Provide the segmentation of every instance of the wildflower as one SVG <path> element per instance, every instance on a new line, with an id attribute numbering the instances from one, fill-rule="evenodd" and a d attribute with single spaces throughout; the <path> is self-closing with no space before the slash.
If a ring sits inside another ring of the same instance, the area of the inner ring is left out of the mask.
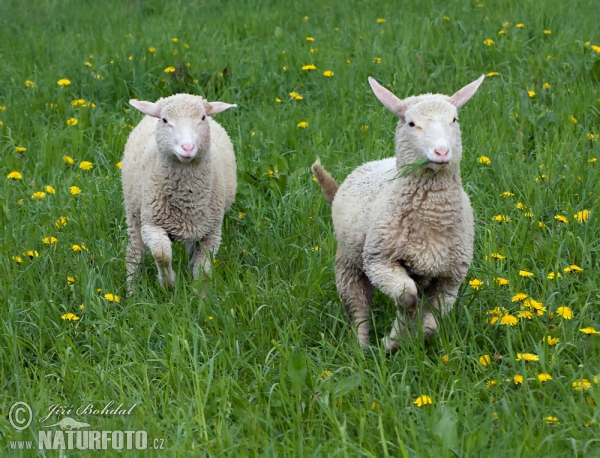
<path id="1" fill-rule="evenodd" d="M 516 27 L 519 28 L 523 28 L 526 26 L 522 23 L 518 23 L 517 25 L 516 23 Z"/>
<path id="2" fill-rule="evenodd" d="M 485 45 L 490 46 L 494 44 L 495 42 L 491 39 L 487 38 L 484 42 Z"/>
<path id="3" fill-rule="evenodd" d="M 71 84 L 70 80 L 65 78 L 61 79 L 56 83 L 60 86 L 66 86 Z"/>
<path id="4" fill-rule="evenodd" d="M 281 103 L 281 99 L 280 99 L 276 97 L 275 100 L 277 103 Z"/>
<path id="5" fill-rule="evenodd" d="M 301 97 L 297 92 L 290 92 L 289 94 L 293 99 L 298 100 L 298 101 L 303 99 L 302 95 Z"/>
<path id="6" fill-rule="evenodd" d="M 241 219 L 243 219 L 245 215 L 243 212 L 239 212 L 238 214 L 238 218 Z"/>
<path id="7" fill-rule="evenodd" d="M 580 329 L 580 331 L 588 335 L 595 334 L 600 334 L 600 331 L 595 330 L 593 327 L 588 327 Z"/>
<path id="8" fill-rule="evenodd" d="M 567 306 L 560 306 L 556 311 L 556 313 L 564 319 L 569 320 L 573 318 L 573 313 L 571 309 Z"/>
<path id="9" fill-rule="evenodd" d="M 67 277 L 67 283 L 70 285 L 75 283 L 76 279 L 76 277 Z"/>
<path id="10" fill-rule="evenodd" d="M 42 199 L 44 198 L 46 194 L 43 192 L 38 191 L 38 192 L 33 193 L 31 197 L 33 199 Z"/>
<path id="11" fill-rule="evenodd" d="M 117 168 L 122 169 L 122 162 L 120 161 L 116 164 Z"/>
<path id="12" fill-rule="evenodd" d="M 314 42 L 314 38 L 309 36 L 310 37 L 306 37 L 306 41 L 310 42 Z"/>
<path id="13" fill-rule="evenodd" d="M 506 31 L 502 29 L 498 31 L 498 35 L 502 35 L 506 34 Z"/>
<path id="14" fill-rule="evenodd" d="M 568 220 L 565 216 L 561 215 L 555 215 L 554 218 L 555 219 L 565 224 L 568 224 Z"/>
<path id="15" fill-rule="evenodd" d="M 558 424 L 559 422 L 557 417 L 549 416 L 548 416 L 543 419 L 545 420 L 547 424 Z"/>
<path id="16" fill-rule="evenodd" d="M 120 303 L 120 297 L 116 295 L 109 293 L 108 293 L 104 295 L 104 298 L 108 300 L 109 302 L 113 302 Z"/>
<path id="17" fill-rule="evenodd" d="M 486 388 L 489 389 L 495 386 L 496 386 L 497 382 L 496 380 L 490 380 L 486 382 Z"/>
<path id="18" fill-rule="evenodd" d="M 58 240 L 56 237 L 52 236 L 48 237 L 43 238 L 43 243 L 50 245 L 51 245 L 57 242 Z"/>
<path id="19" fill-rule="evenodd" d="M 446 364 L 449 362 L 449 356 L 447 355 L 443 355 L 442 357 L 442 361 L 445 365 Z"/>
<path id="20" fill-rule="evenodd" d="M 378 63 L 378 64 L 381 63 L 381 58 L 379 57 L 374 57 L 373 60 L 373 62 Z"/>
<path id="21" fill-rule="evenodd" d="M 591 388 L 591 382 L 588 380 L 584 378 L 584 379 L 573 381 L 572 386 L 575 390 L 579 391 L 583 391 L 587 390 Z"/>
<path id="22" fill-rule="evenodd" d="M 313 64 L 307 64 L 309 65 L 304 65 L 302 68 L 302 70 L 308 71 L 312 70 L 316 70 L 316 66 Z"/>
<path id="23" fill-rule="evenodd" d="M 548 82 L 544 82 L 546 83 L 543 83 L 542 87 L 545 89 L 549 89 L 551 86 Z"/>
<path id="24" fill-rule="evenodd" d="M 8 179 L 12 179 L 15 180 L 22 179 L 22 174 L 16 171 L 12 171 L 14 172 L 10 172 L 7 176 Z"/>
<path id="25" fill-rule="evenodd" d="M 517 315 L 518 318 L 522 318 L 530 320 L 534 317 L 533 316 L 532 312 L 526 310 L 524 311 L 520 311 Z"/>
<path id="26" fill-rule="evenodd" d="M 386 22 L 385 19 L 381 18 L 378 18 L 377 21 L 377 23 L 382 24 Z"/>
<path id="27" fill-rule="evenodd" d="M 551 35 L 552 31 L 551 33 L 551 30 L 545 30 L 543 31 L 545 35 Z"/>
<path id="28" fill-rule="evenodd" d="M 69 312 L 61 316 L 61 317 L 63 320 L 76 321 L 80 319 L 79 317 L 74 314 Z"/>
<path id="29" fill-rule="evenodd" d="M 330 70 L 326 70 L 323 74 L 324 76 L 329 78 L 334 76 L 334 72 Z"/>
<path id="30" fill-rule="evenodd" d="M 523 360 L 528 361 L 539 361 L 539 357 L 537 355 L 528 353 L 517 353 L 517 361 Z"/>
<path id="31" fill-rule="evenodd" d="M 500 195 L 503 197 L 510 197 L 514 196 L 514 193 L 513 193 L 509 191 L 505 191 Z"/>
<path id="32" fill-rule="evenodd" d="M 530 277 L 534 276 L 534 273 L 528 271 L 522 270 L 520 270 L 519 273 L 520 276 L 525 277 Z"/>
<path id="33" fill-rule="evenodd" d="M 509 284 L 509 280 L 506 279 L 501 277 L 496 277 L 498 278 L 493 278 L 494 283 L 498 284 L 500 286 L 504 286 Z"/>
<path id="34" fill-rule="evenodd" d="M 511 298 L 511 302 L 516 302 L 521 301 L 527 298 L 528 296 L 524 293 L 517 293 Z"/>
<path id="35" fill-rule="evenodd" d="M 72 249 L 74 252 L 78 252 L 82 251 L 82 247 L 80 245 L 76 244 L 74 244 L 73 246 L 72 244 Z"/>
<path id="36" fill-rule="evenodd" d="M 482 164 L 487 165 L 491 164 L 491 160 L 486 156 L 482 156 L 478 158 L 478 162 Z"/>
<path id="37" fill-rule="evenodd" d="M 347 59 L 346 62 L 349 66 L 351 63 L 351 61 Z"/>
<path id="38" fill-rule="evenodd" d="M 77 119 L 72 117 L 73 118 L 69 118 L 66 122 L 67 125 L 72 126 L 76 126 L 78 124 L 78 120 Z"/>
<path id="39" fill-rule="evenodd" d="M 487 72 L 486 77 L 491 77 L 498 76 L 499 74 L 499 72 L 498 72 L 493 71 L 488 73 Z"/>
<path id="40" fill-rule="evenodd" d="M 427 395 L 421 395 L 414 401 L 413 402 L 417 407 L 421 407 L 428 404 L 432 404 L 432 398 Z"/>
<path id="41" fill-rule="evenodd" d="M 546 308 L 544 307 L 542 302 L 537 301 L 532 298 L 528 298 L 523 301 L 523 307 L 526 309 L 530 309 L 535 310 L 538 316 L 541 316 L 546 310 Z"/>
<path id="42" fill-rule="evenodd" d="M 493 220 L 501 223 L 505 223 L 510 221 L 510 217 L 509 219 L 507 216 L 500 214 L 498 215 L 497 215 L 492 218 Z"/>
<path id="43" fill-rule="evenodd" d="M 303 121 L 299 123 L 298 122 L 297 127 L 304 128 L 308 127 L 308 122 L 304 121 Z"/>
<path id="44" fill-rule="evenodd" d="M 282 67 L 284 71 L 287 71 L 288 67 L 286 66 L 284 66 Z"/>
<path id="45" fill-rule="evenodd" d="M 589 164 L 590 163 L 593 163 L 597 161 L 597 158 L 592 158 L 588 159 Z"/>
<path id="46" fill-rule="evenodd" d="M 592 45 L 591 48 L 593 50 L 597 53 L 600 53 L 600 46 L 594 45 Z"/>
<path id="47" fill-rule="evenodd" d="M 486 354 L 479 357 L 479 361 L 481 365 L 486 366 L 491 363 L 491 359 L 489 354 Z"/>
<path id="48" fill-rule="evenodd" d="M 85 309 L 85 305 L 83 304 L 82 304 L 79 306 L 80 310 L 84 310 Z"/>
<path id="49" fill-rule="evenodd" d="M 579 222 L 584 222 L 588 219 L 590 212 L 589 210 L 584 210 L 580 211 L 574 215 L 574 219 L 578 221 Z"/>
<path id="50" fill-rule="evenodd" d="M 545 373 L 541 373 L 537 375 L 538 380 L 543 383 L 547 381 L 553 380 L 552 376 L 549 374 Z"/>
<path id="51" fill-rule="evenodd" d="M 65 155 L 64 157 L 63 155 L 63 161 L 69 165 L 73 165 L 74 164 L 74 160 L 69 156 Z"/>
<path id="52" fill-rule="evenodd" d="M 47 194 L 55 194 L 55 189 L 51 186 L 47 185 L 49 186 L 45 186 L 45 190 Z"/>
<path id="53" fill-rule="evenodd" d="M 516 205 L 517 208 L 521 210 L 522 210 L 526 208 L 527 208 L 527 206 L 521 202 L 518 202 Z"/>
<path id="54" fill-rule="evenodd" d="M 548 272 L 547 279 L 553 280 L 556 276 L 556 278 L 559 278 L 563 275 L 559 272 L 555 274 L 554 272 L 550 272 L 549 274 Z"/>
<path id="55" fill-rule="evenodd" d="M 578 121 L 572 114 L 570 117 L 570 120 L 574 123 L 578 123 Z"/>
<path id="56" fill-rule="evenodd" d="M 58 228 L 65 227 L 67 224 L 68 218 L 63 216 L 62 216 L 54 222 L 56 228 Z"/>
<path id="57" fill-rule="evenodd" d="M 550 346 L 556 345 L 556 344 L 560 342 L 560 339 L 558 338 L 554 338 L 550 336 L 547 336 L 546 339 L 547 344 Z"/>
<path id="58" fill-rule="evenodd" d="M 83 161 L 79 164 L 79 168 L 86 171 L 92 169 L 93 165 L 91 162 L 87 161 Z"/>
<path id="59" fill-rule="evenodd" d="M 148 50 L 150 53 L 154 53 L 156 50 L 157 49 L 153 46 L 152 46 L 148 48 Z"/>
<path id="60" fill-rule="evenodd" d="M 481 289 L 480 288 L 484 283 L 481 281 L 477 279 L 472 279 L 474 280 L 469 281 L 469 285 L 474 289 L 477 290 Z"/>
<path id="61" fill-rule="evenodd" d="M 514 376 L 513 380 L 515 384 L 515 385 L 522 384 L 523 380 L 523 376 L 518 374 Z"/>
<path id="62" fill-rule="evenodd" d="M 166 68 L 165 67 L 164 72 L 168 73 L 172 73 L 175 72 L 175 68 L 171 66 L 170 66 Z"/>
<path id="63" fill-rule="evenodd" d="M 526 212 L 524 214 L 525 217 L 532 217 L 534 216 L 532 212 L 530 211 Z"/>
<path id="64" fill-rule="evenodd" d="M 73 108 L 76 108 L 80 106 L 84 106 L 85 104 L 85 100 L 83 99 L 75 99 L 77 100 L 73 100 L 72 104 L 71 102 Z"/>
<path id="65" fill-rule="evenodd" d="M 81 193 L 81 189 L 79 187 L 75 186 L 71 186 L 70 188 L 70 192 L 72 195 L 76 195 Z"/>
<path id="66" fill-rule="evenodd" d="M 500 320 L 500 324 L 514 326 L 518 321 L 516 317 L 512 315 L 508 314 L 505 314 Z"/>
<path id="67" fill-rule="evenodd" d="M 503 260 L 507 258 L 499 253 L 492 253 L 488 256 L 491 258 L 501 260 Z"/>
<path id="68" fill-rule="evenodd" d="M 536 96 L 534 95 L 536 95 L 534 91 L 527 91 L 529 97 L 532 98 Z"/>
<path id="69" fill-rule="evenodd" d="M 572 265 L 570 266 L 565 268 L 564 271 L 566 273 L 578 272 L 582 272 L 583 270 L 583 269 L 576 265 Z"/>
<path id="70" fill-rule="evenodd" d="M 443 20 L 446 22 L 450 21 L 450 17 L 446 16 L 443 16 Z"/>
<path id="71" fill-rule="evenodd" d="M 22 153 L 28 150 L 27 149 L 27 148 L 19 146 L 16 146 L 15 148 L 18 153 Z"/>

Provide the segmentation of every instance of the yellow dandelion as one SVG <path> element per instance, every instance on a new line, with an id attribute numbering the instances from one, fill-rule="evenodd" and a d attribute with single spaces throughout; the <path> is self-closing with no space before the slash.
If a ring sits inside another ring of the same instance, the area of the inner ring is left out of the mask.
<path id="1" fill-rule="evenodd" d="M 580 331 L 588 335 L 595 334 L 600 334 L 600 331 L 595 330 L 593 327 L 587 327 L 585 328 L 581 328 Z"/>
<path id="2" fill-rule="evenodd" d="M 314 42 L 314 38 L 309 36 L 310 37 L 306 37 L 306 41 L 310 42 Z"/>
<path id="3" fill-rule="evenodd" d="M 378 63 L 378 64 L 381 63 L 381 57 L 374 57 L 373 60 L 373 62 Z"/>
<path id="4" fill-rule="evenodd" d="M 533 313 L 530 311 L 526 310 L 524 311 L 520 311 L 517 315 L 518 318 L 521 318 L 531 320 L 533 317 Z"/>
<path id="5" fill-rule="evenodd" d="M 104 298 L 110 302 L 113 302 L 120 303 L 120 297 L 116 295 L 109 293 L 108 293 L 104 295 Z"/>
<path id="6" fill-rule="evenodd" d="M 153 46 L 152 46 L 148 48 L 148 50 L 150 53 L 154 53 L 156 50 L 157 49 Z"/>
<path id="7" fill-rule="evenodd" d="M 122 163 L 120 160 L 117 164 L 116 162 L 116 167 L 120 169 L 122 169 Z"/>
<path id="8" fill-rule="evenodd" d="M 276 97 L 275 100 L 275 102 L 280 103 L 281 103 L 281 99 Z"/>
<path id="9" fill-rule="evenodd" d="M 303 99 L 303 97 L 296 92 L 290 92 L 289 94 L 293 99 L 298 101 Z"/>
<path id="10" fill-rule="evenodd" d="M 327 70 L 322 74 L 326 77 L 330 78 L 334 76 L 334 72 L 330 70 Z"/>
<path id="11" fill-rule="evenodd" d="M 583 391 L 587 390 L 591 388 L 591 382 L 584 378 L 583 379 L 574 381 L 572 384 L 572 386 L 575 390 L 579 391 Z"/>
<path id="12" fill-rule="evenodd" d="M 488 46 L 494 45 L 495 41 L 489 38 L 485 40 L 484 41 L 483 43 Z"/>
<path id="13" fill-rule="evenodd" d="M 509 219 L 507 216 L 500 214 L 493 217 L 492 220 L 502 223 L 505 223 L 510 221 L 510 217 Z"/>
<path id="14" fill-rule="evenodd" d="M 87 161 L 83 161 L 79 164 L 79 168 L 83 170 L 91 170 L 93 166 L 92 162 Z"/>
<path id="15" fill-rule="evenodd" d="M 517 23 L 516 26 L 518 28 L 523 28 L 526 26 L 522 23 Z"/>
<path id="16" fill-rule="evenodd" d="M 31 197 L 33 199 L 42 199 L 47 195 L 43 192 L 39 191 L 34 193 L 33 193 Z"/>
<path id="17" fill-rule="evenodd" d="M 556 313 L 564 319 L 569 320 L 573 318 L 573 313 L 571 309 L 567 306 L 560 306 L 556 311 Z"/>
<path id="18" fill-rule="evenodd" d="M 297 127 L 304 128 L 308 127 L 308 122 L 304 121 L 303 121 L 299 123 L 298 122 Z"/>
<path id="19" fill-rule="evenodd" d="M 597 53 L 600 53 L 600 46 L 594 45 L 592 45 L 591 48 L 593 50 Z"/>
<path id="20" fill-rule="evenodd" d="M 590 214 L 590 211 L 588 210 L 584 210 L 580 211 L 574 215 L 574 219 L 579 222 L 585 222 L 588 218 Z"/>
<path id="21" fill-rule="evenodd" d="M 551 425 L 552 424 L 558 424 L 559 422 L 557 417 L 549 416 L 548 416 L 543 419 L 545 420 L 547 424 Z"/>
<path id="22" fill-rule="evenodd" d="M 551 272 L 547 274 L 547 279 L 553 280 L 555 278 L 559 278 L 563 275 L 559 272 L 557 273 Z"/>
<path id="23" fill-rule="evenodd" d="M 77 100 L 73 100 L 71 104 L 72 104 L 72 107 L 76 108 L 80 106 L 84 106 L 85 104 L 85 100 L 83 99 L 75 99 Z"/>
<path id="24" fill-rule="evenodd" d="M 481 365 L 486 366 L 490 364 L 491 362 L 491 358 L 489 354 L 486 354 L 479 357 L 479 361 Z"/>
<path id="25" fill-rule="evenodd" d="M 58 240 L 57 238 L 53 236 L 49 236 L 42 239 L 43 243 L 50 245 L 55 244 Z"/>
<path id="26" fill-rule="evenodd" d="M 65 320 L 72 321 L 76 321 L 80 319 L 79 317 L 74 314 L 69 312 L 61 316 L 62 319 Z"/>
<path id="27" fill-rule="evenodd" d="M 55 194 L 55 190 L 52 186 L 48 185 L 44 187 L 47 194 Z"/>
<path id="28" fill-rule="evenodd" d="M 565 273 L 582 272 L 583 270 L 583 269 L 576 265 L 572 265 L 570 266 L 565 268 L 564 271 Z"/>
<path id="29" fill-rule="evenodd" d="M 65 227 L 67 224 L 69 218 L 67 217 L 62 216 L 54 222 L 55 227 L 58 228 Z"/>
<path id="30" fill-rule="evenodd" d="M 76 277 L 67 277 L 67 283 L 70 285 L 75 283 L 76 279 Z"/>
<path id="31" fill-rule="evenodd" d="M 309 65 L 304 65 L 302 68 L 302 70 L 308 71 L 312 70 L 316 70 L 316 66 L 313 64 L 307 64 Z"/>
<path id="32" fill-rule="evenodd" d="M 25 82 L 25 86 L 28 88 L 30 88 L 35 87 L 35 83 L 34 82 L 30 80 L 26 80 Z"/>
<path id="33" fill-rule="evenodd" d="M 513 326 L 517 324 L 518 323 L 518 319 L 514 316 L 509 314 L 503 316 L 500 320 L 500 324 L 505 325 Z"/>
<path id="34" fill-rule="evenodd" d="M 73 165 L 74 163 L 74 161 L 70 156 L 66 155 L 64 156 L 63 157 L 63 161 L 69 165 Z"/>
<path id="35" fill-rule="evenodd" d="M 520 270 L 519 273 L 520 276 L 525 277 L 530 277 L 534 276 L 534 273 L 528 271 L 522 270 Z"/>
<path id="36" fill-rule="evenodd" d="M 551 30 L 545 30 L 543 31 L 545 35 L 551 35 L 552 31 L 551 33 Z"/>
<path id="37" fill-rule="evenodd" d="M 541 373 L 537 375 L 538 380 L 543 383 L 547 381 L 553 380 L 553 377 L 549 374 L 545 373 Z"/>
<path id="38" fill-rule="evenodd" d="M 539 361 L 539 356 L 529 353 L 517 353 L 517 361 L 523 360 L 528 361 Z"/>
<path id="39" fill-rule="evenodd" d="M 479 290 L 484 283 L 481 281 L 477 279 L 472 279 L 474 280 L 469 281 L 469 284 L 473 289 L 478 290 Z"/>
<path id="40" fill-rule="evenodd" d="M 18 256 L 12 256 L 11 259 L 15 261 L 19 264 L 22 263 L 22 259 L 21 257 L 17 255 Z"/>
<path id="41" fill-rule="evenodd" d="M 482 164 L 487 165 L 491 164 L 491 161 L 489 157 L 485 156 L 482 156 L 478 158 L 478 162 Z"/>
<path id="42" fill-rule="evenodd" d="M 498 72 L 493 71 L 488 73 L 487 72 L 486 77 L 491 77 L 498 76 L 499 74 L 499 72 Z"/>
<path id="43" fill-rule="evenodd" d="M 19 146 L 16 146 L 15 149 L 18 153 L 22 153 L 28 150 L 27 149 L 27 148 Z"/>
<path id="44" fill-rule="evenodd" d="M 555 338 L 551 336 L 547 336 L 545 340 L 549 346 L 553 346 L 560 342 L 560 340 L 559 338 Z"/>
<path id="45" fill-rule="evenodd" d="M 596 135 L 592 133 L 588 133 L 588 139 L 593 141 L 597 139 L 597 135 Z M 587 161 L 590 162 L 590 160 Z"/>
<path id="46" fill-rule="evenodd" d="M 503 197 L 510 197 L 514 196 L 514 193 L 513 193 L 509 191 L 505 191 L 500 195 Z"/>
<path id="47" fill-rule="evenodd" d="M 491 389 L 493 387 L 497 385 L 497 381 L 495 380 L 490 380 L 486 382 L 486 387 L 487 389 Z"/>
<path id="48" fill-rule="evenodd" d="M 529 97 L 531 98 L 535 97 L 536 93 L 533 91 L 527 91 Z"/>
<path id="49" fill-rule="evenodd" d="M 578 123 L 578 121 L 572 114 L 570 117 L 570 120 L 574 123 Z"/>
<path id="50" fill-rule="evenodd" d="M 75 186 L 71 186 L 70 189 L 70 193 L 73 195 L 77 195 L 81 193 L 81 189 L 79 187 Z"/>
<path id="51" fill-rule="evenodd" d="M 377 402 L 373 402 L 371 405 L 371 409 L 373 410 L 377 410 L 380 406 Z"/>
<path id="52" fill-rule="evenodd" d="M 385 19 L 381 18 L 378 18 L 377 21 L 377 23 L 382 24 L 386 22 Z"/>
<path id="53" fill-rule="evenodd" d="M 565 223 L 563 224 L 568 224 L 568 220 L 565 216 L 561 215 L 555 215 L 554 218 L 555 219 L 560 222 Z"/>
<path id="54" fill-rule="evenodd" d="M 527 298 L 528 296 L 527 294 L 520 292 L 518 293 L 517 293 L 511 298 L 511 302 L 516 302 L 521 301 Z"/>
<path id="55" fill-rule="evenodd" d="M 544 82 L 542 86 L 544 89 L 548 89 L 552 86 L 547 82 Z"/>
<path id="56" fill-rule="evenodd" d="M 499 260 L 503 260 L 507 258 L 499 253 L 490 253 L 489 257 L 495 259 Z"/>
<path id="57" fill-rule="evenodd" d="M 70 80 L 65 78 L 61 79 L 56 83 L 60 86 L 66 86 L 71 84 Z"/>
<path id="58" fill-rule="evenodd" d="M 80 245 L 76 244 L 73 244 L 75 245 L 72 245 L 72 249 L 74 252 L 78 252 L 82 251 L 82 249 Z"/>
<path id="59" fill-rule="evenodd" d="M 523 209 L 527 208 L 527 205 L 523 204 L 522 202 L 518 202 L 516 205 L 517 208 L 521 210 L 523 210 Z"/>
<path id="60" fill-rule="evenodd" d="M 67 125 L 72 126 L 76 126 L 78 124 L 78 120 L 77 119 L 72 117 L 73 118 L 69 118 L 66 122 Z"/>
<path id="61" fill-rule="evenodd" d="M 421 395 L 416 399 L 412 402 L 418 407 L 421 407 L 425 405 L 432 404 L 432 398 L 427 395 Z"/>
<path id="62" fill-rule="evenodd" d="M 443 355 L 442 358 L 441 357 L 443 363 L 446 364 L 449 362 L 449 356 L 447 355 Z"/>
<path id="63" fill-rule="evenodd" d="M 504 286 L 509 284 L 509 280 L 506 279 L 501 277 L 497 277 L 492 279 L 494 283 L 498 284 L 500 286 Z"/>
<path id="64" fill-rule="evenodd" d="M 171 66 L 167 67 L 164 70 L 165 73 L 171 73 L 175 72 L 175 68 Z"/>
<path id="65" fill-rule="evenodd" d="M 22 179 L 22 174 L 17 171 L 11 171 L 7 176 L 8 179 L 17 180 Z"/>
<path id="66" fill-rule="evenodd" d="M 498 35 L 502 35 L 506 34 L 506 31 L 502 29 L 498 31 Z"/>
<path id="67" fill-rule="evenodd" d="M 522 384 L 523 382 L 523 376 L 519 374 L 518 374 L 514 376 L 513 380 L 515 384 L 515 385 Z"/>

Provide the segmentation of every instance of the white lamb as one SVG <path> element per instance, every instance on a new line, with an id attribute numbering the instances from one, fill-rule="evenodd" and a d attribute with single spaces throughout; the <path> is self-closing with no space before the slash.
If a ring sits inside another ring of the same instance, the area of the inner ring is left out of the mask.
<path id="1" fill-rule="evenodd" d="M 369 318 L 374 286 L 395 300 L 398 312 L 390 334 L 382 340 L 387 352 L 395 352 L 399 347 L 398 340 L 416 327 L 420 301 L 424 299 L 422 314 L 422 334 L 428 339 L 438 327 L 432 309 L 442 316 L 452 308 L 460 285 L 466 276 L 473 255 L 474 223 L 470 201 L 462 186 L 459 169 L 462 152 L 461 135 L 456 113 L 474 94 L 483 80 L 483 76 L 464 87 L 451 97 L 438 94 L 425 94 L 401 100 L 370 77 L 369 82 L 375 94 L 383 105 L 399 117 L 396 130 L 395 157 L 367 163 L 359 167 L 339 186 L 318 160 L 311 166 L 328 202 L 332 204 L 332 215 L 338 246 L 336 258 L 336 284 L 348 316 L 357 327 L 359 342 L 363 348 L 369 344 Z M 396 178 L 404 165 L 427 158 L 428 165 L 402 178 Z"/>
<path id="2" fill-rule="evenodd" d="M 172 241 L 184 242 L 191 257 L 190 262 L 194 278 L 198 277 L 200 266 L 208 273 L 210 269 L 210 255 L 216 255 L 221 239 L 222 222 L 224 215 L 234 200 L 236 191 L 236 163 L 232 143 L 226 131 L 210 117 L 236 105 L 219 102 L 208 102 L 198 95 L 178 94 L 154 102 L 130 100 L 130 104 L 146 115 L 131 133 L 125 146 L 122 164 L 122 180 L 129 239 L 127 250 L 127 286 L 130 293 L 132 278 L 148 247 L 155 259 L 161 284 L 167 288 L 173 288 L 175 281 L 175 274 L 172 268 Z"/>

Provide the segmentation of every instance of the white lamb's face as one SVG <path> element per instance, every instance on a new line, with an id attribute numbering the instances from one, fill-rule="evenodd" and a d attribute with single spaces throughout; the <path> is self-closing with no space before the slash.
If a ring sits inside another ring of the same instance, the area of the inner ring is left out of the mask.
<path id="1" fill-rule="evenodd" d="M 208 117 L 202 104 L 184 107 L 169 105 L 165 106 L 161 111 L 161 115 L 158 121 L 156 136 L 161 151 L 170 151 L 181 163 L 188 163 L 194 160 L 196 156 L 208 150 L 210 145 L 210 133 L 208 121 Z"/>
<path id="2" fill-rule="evenodd" d="M 457 110 L 455 106 L 445 100 L 433 99 L 418 102 L 407 109 L 404 118 L 404 122 L 399 123 L 403 138 L 411 143 L 412 151 L 418 155 L 417 160 L 428 158 L 430 162 L 428 167 L 435 170 L 455 168 L 460 161 L 462 150 L 460 129 L 457 120 Z"/>

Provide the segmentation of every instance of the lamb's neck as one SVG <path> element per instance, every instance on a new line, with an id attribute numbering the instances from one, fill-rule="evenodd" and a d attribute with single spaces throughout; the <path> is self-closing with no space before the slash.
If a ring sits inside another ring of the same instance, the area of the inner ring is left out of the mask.
<path id="1" fill-rule="evenodd" d="M 198 189 L 203 189 L 209 186 L 213 176 L 212 171 L 212 162 L 209 154 L 202 154 L 189 163 L 183 163 L 174 157 L 172 158 L 166 158 L 161 155 L 159 155 L 156 165 L 155 171 L 157 175 L 161 177 L 165 183 L 172 183 L 176 188 L 179 183 L 185 183 L 186 192 L 192 192 Z"/>

